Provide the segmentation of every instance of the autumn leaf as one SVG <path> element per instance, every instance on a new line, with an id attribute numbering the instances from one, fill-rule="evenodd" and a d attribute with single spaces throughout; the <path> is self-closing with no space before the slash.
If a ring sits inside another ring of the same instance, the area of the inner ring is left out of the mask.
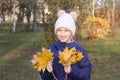
<path id="1" fill-rule="evenodd" d="M 59 53 L 59 60 L 60 58 L 59 63 L 60 63 L 64 66 L 68 66 L 77 62 L 78 61 L 82 60 L 82 59 L 84 56 L 83 57 L 82 52 L 80 52 L 76 51 L 76 48 L 74 47 L 69 50 L 67 46 L 62 53 L 60 50 Z"/>
<path id="2" fill-rule="evenodd" d="M 33 59 L 31 61 L 33 65 L 33 67 L 39 71 L 43 70 L 42 71 L 44 72 L 49 61 L 52 62 L 53 58 L 53 53 L 49 50 L 45 48 L 42 48 L 42 52 L 37 52 L 34 56 L 33 54 Z"/>

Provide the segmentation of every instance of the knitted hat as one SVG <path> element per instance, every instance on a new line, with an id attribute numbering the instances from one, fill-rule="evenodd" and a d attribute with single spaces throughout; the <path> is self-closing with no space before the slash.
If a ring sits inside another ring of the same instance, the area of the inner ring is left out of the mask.
<path id="1" fill-rule="evenodd" d="M 74 35 L 76 30 L 75 21 L 77 17 L 77 16 L 76 12 L 70 12 L 70 14 L 65 12 L 64 10 L 59 10 L 58 13 L 58 18 L 56 22 L 55 23 L 55 27 L 54 31 L 56 35 L 56 30 L 61 27 L 65 27 L 69 29 L 70 31 L 71 29 L 71 31 L 74 37 Z"/>

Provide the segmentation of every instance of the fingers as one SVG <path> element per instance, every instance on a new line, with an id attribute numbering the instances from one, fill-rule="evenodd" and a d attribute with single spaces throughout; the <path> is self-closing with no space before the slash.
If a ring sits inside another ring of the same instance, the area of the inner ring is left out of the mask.
<path id="1" fill-rule="evenodd" d="M 47 66 L 47 70 L 48 72 L 52 72 L 53 70 L 52 63 L 50 62 L 48 62 Z M 70 73 L 71 71 L 71 66 L 64 66 L 64 70 L 66 73 Z"/>
<path id="2" fill-rule="evenodd" d="M 71 71 L 71 66 L 64 66 L 64 70 L 66 73 L 70 73 Z"/>
<path id="3" fill-rule="evenodd" d="M 48 72 L 52 72 L 53 71 L 52 64 L 51 62 L 48 62 L 47 66 L 47 70 Z"/>

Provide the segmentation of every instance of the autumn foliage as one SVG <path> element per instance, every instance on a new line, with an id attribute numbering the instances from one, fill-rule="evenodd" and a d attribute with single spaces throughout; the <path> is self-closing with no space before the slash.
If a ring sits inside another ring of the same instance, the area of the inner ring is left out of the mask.
<path id="1" fill-rule="evenodd" d="M 42 70 L 44 72 L 49 61 L 50 62 L 51 61 L 52 63 L 53 58 L 53 54 L 50 50 L 43 48 L 42 47 L 42 52 L 38 52 L 34 55 L 32 60 L 31 61 L 35 69 L 38 69 L 36 70 L 41 71 Z"/>
<path id="2" fill-rule="evenodd" d="M 85 33 L 86 37 L 91 40 L 93 40 L 103 38 L 107 35 L 108 35 L 108 33 L 112 30 L 110 28 L 107 20 L 100 18 L 88 18 L 83 24 L 83 26 L 81 28 L 83 33 Z"/>
<path id="3" fill-rule="evenodd" d="M 33 54 L 33 59 L 31 61 L 33 65 L 33 67 L 39 71 L 43 70 L 42 71 L 44 72 L 48 63 L 48 62 L 52 62 L 53 60 L 53 53 L 49 50 L 45 48 L 42 48 L 42 52 L 37 52 L 34 56 Z M 72 64 L 76 63 L 78 61 L 83 60 L 81 59 L 85 56 L 82 55 L 82 52 L 76 51 L 76 48 L 74 47 L 70 49 L 69 50 L 67 46 L 62 53 L 60 50 L 59 53 L 59 60 L 60 58 L 59 63 L 60 63 L 64 66 L 70 66 Z"/>
<path id="4" fill-rule="evenodd" d="M 76 48 L 74 47 L 69 50 L 67 46 L 62 53 L 60 50 L 59 53 L 59 59 L 60 57 L 59 63 L 60 63 L 64 66 L 70 66 L 72 64 L 76 63 L 76 62 L 81 60 L 83 57 L 82 52 L 80 52 L 76 51 Z"/>

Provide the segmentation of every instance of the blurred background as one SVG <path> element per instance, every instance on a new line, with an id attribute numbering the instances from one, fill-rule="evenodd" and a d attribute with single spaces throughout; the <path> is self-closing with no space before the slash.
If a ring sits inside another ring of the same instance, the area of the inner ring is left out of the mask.
<path id="1" fill-rule="evenodd" d="M 30 61 L 35 53 L 38 51 L 41 51 L 41 47 L 47 47 L 47 46 L 52 44 L 55 40 L 57 40 L 56 36 L 54 34 L 54 24 L 57 18 L 57 14 L 58 10 L 62 9 L 69 13 L 69 12 L 73 11 L 77 12 L 78 17 L 76 23 L 77 30 L 76 31 L 75 39 L 84 47 L 85 47 L 90 57 L 90 59 L 93 65 L 93 68 L 91 76 L 91 80 L 119 80 L 120 78 L 120 62 L 119 64 L 120 56 L 120 4 L 120 0 L 1 0 L 0 3 L 0 80 L 40 80 L 39 72 L 34 69 L 31 62 Z"/>

